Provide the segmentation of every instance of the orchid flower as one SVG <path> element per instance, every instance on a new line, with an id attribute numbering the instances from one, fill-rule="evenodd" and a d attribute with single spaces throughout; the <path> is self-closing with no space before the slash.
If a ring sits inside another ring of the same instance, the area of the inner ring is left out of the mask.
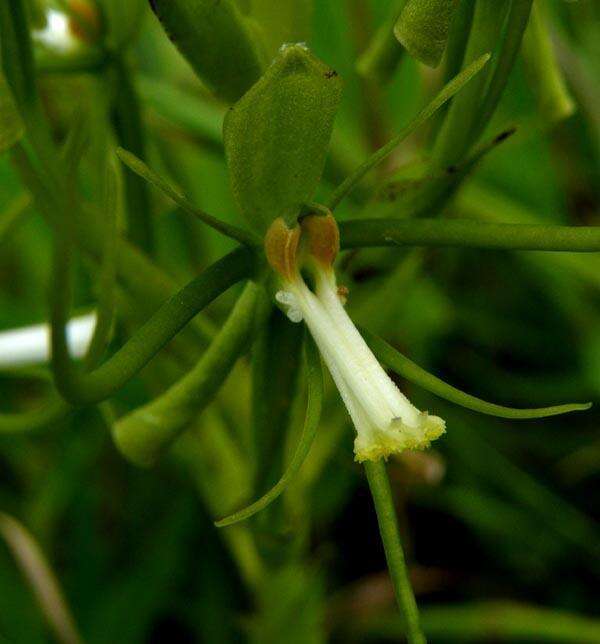
<path id="1" fill-rule="evenodd" d="M 279 276 L 280 287 L 275 296 L 292 322 L 304 321 L 315 341 L 344 402 L 357 432 L 354 445 L 355 457 L 357 461 L 376 460 L 410 449 L 425 449 L 445 431 L 445 422 L 440 418 L 419 410 L 401 392 L 376 359 L 345 310 L 346 289 L 338 287 L 333 264 L 339 248 L 339 232 L 333 216 L 318 214 L 305 216 L 300 223 L 290 229 L 282 218 L 277 219 L 268 231 L 265 243 L 266 254 L 271 266 Z M 306 270 L 314 282 L 314 290 L 308 287 L 301 270 Z"/>

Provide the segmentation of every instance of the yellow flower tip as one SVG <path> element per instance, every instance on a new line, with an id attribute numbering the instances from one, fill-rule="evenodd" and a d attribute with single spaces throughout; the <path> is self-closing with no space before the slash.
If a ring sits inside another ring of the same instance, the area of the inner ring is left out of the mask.
<path id="1" fill-rule="evenodd" d="M 305 245 L 305 251 L 308 255 L 307 259 L 315 261 L 324 268 L 331 268 L 339 251 L 340 245 L 339 229 L 333 215 L 330 213 L 325 215 L 319 214 L 309 214 L 301 220 L 302 238 Z"/>
<path id="2" fill-rule="evenodd" d="M 266 233 L 264 245 L 267 259 L 271 267 L 287 282 L 292 281 L 298 274 L 297 258 L 301 232 L 301 228 L 297 225 L 292 228 L 288 227 L 281 216 L 273 222 Z"/>
<path id="3" fill-rule="evenodd" d="M 376 429 L 369 434 L 359 433 L 356 437 L 354 444 L 355 460 L 359 462 L 380 460 L 382 458 L 386 459 L 393 454 L 398 454 L 408 450 L 424 450 L 430 447 L 432 441 L 438 438 L 445 433 L 445 421 L 437 416 L 432 416 L 425 412 L 420 412 L 420 423 L 418 427 L 407 426 L 401 419 L 396 419 L 385 429 Z"/>

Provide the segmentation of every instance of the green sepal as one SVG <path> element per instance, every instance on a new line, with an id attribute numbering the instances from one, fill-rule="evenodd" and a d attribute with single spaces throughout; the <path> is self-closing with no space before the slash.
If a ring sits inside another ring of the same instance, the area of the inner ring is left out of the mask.
<path id="1" fill-rule="evenodd" d="M 577 411 L 585 411 L 591 408 L 591 403 L 571 403 L 540 408 L 513 408 L 500 405 L 483 400 L 462 391 L 452 386 L 428 372 L 395 349 L 381 338 L 364 329 L 360 329 L 363 337 L 377 358 L 386 366 L 411 382 L 444 399 L 466 408 L 483 414 L 497 417 L 518 420 L 537 419 L 565 414 Z"/>
<path id="2" fill-rule="evenodd" d="M 234 103 L 259 79 L 263 71 L 263 56 L 260 43 L 251 24 L 230 0 L 150 0 L 150 4 L 170 38 L 203 82 L 220 98 L 229 103 Z"/>
<path id="3" fill-rule="evenodd" d="M 295 220 L 303 204 L 312 201 L 322 174 L 335 116 L 341 96 L 342 83 L 337 73 L 312 55 L 305 46 L 298 44 L 284 47 L 264 76 L 227 114 L 224 125 L 224 141 L 233 192 L 241 212 L 255 230 L 264 232 L 275 219 L 282 216 L 290 226 Z"/>
<path id="4" fill-rule="evenodd" d="M 409 0 L 398 19 L 394 28 L 394 33 L 399 42 L 403 45 L 414 58 L 431 67 L 438 67 L 445 49 L 454 11 L 457 5 L 457 0 Z"/>
<path id="5" fill-rule="evenodd" d="M 24 125 L 16 106 L 12 93 L 6 80 L 3 75 L 0 75 L 0 153 L 2 153 L 20 140 L 24 133 Z"/>

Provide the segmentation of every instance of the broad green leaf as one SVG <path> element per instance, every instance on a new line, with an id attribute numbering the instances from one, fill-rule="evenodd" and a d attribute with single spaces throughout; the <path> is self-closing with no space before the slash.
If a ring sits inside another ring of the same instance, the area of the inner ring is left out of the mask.
<path id="1" fill-rule="evenodd" d="M 24 133 L 24 125 L 18 112 L 13 96 L 4 76 L 0 75 L 0 153 L 2 153 L 20 140 Z"/>
<path id="2" fill-rule="evenodd" d="M 454 11 L 457 5 L 457 0 L 409 0 L 394 27 L 394 33 L 399 42 L 404 46 L 413 57 L 431 67 L 437 67 L 440 62 L 445 49 Z"/>
<path id="3" fill-rule="evenodd" d="M 284 48 L 262 78 L 227 114 L 224 125 L 224 140 L 233 192 L 241 212 L 254 228 L 264 232 L 276 217 L 282 216 L 289 222 L 295 220 L 303 204 L 312 200 L 322 173 L 334 121 L 341 95 L 341 81 L 337 73 L 315 57 L 303 45 L 292 45 Z"/>
<path id="4" fill-rule="evenodd" d="M 263 69 L 261 50 L 252 25 L 240 12 L 231 0 L 151 0 L 152 7 L 168 35 L 204 83 L 220 98 L 231 103 L 237 101 L 261 76 Z"/>
<path id="5" fill-rule="evenodd" d="M 461 391 L 429 373 L 396 350 L 382 339 L 361 328 L 365 340 L 379 360 L 392 370 L 408 380 L 434 394 L 461 406 L 484 414 L 503 418 L 516 419 L 533 419 L 558 415 L 575 411 L 585 411 L 591 407 L 591 403 L 571 404 L 558 405 L 541 408 L 521 409 L 507 407 L 488 402 Z"/>
<path id="6" fill-rule="evenodd" d="M 307 337 L 306 348 L 306 354 L 308 389 L 308 400 L 305 421 L 300 441 L 289 465 L 275 486 L 259 499 L 247 507 L 214 523 L 218 527 L 224 527 L 245 520 L 268 506 L 281 495 L 289 483 L 297 474 L 309 453 L 319 425 L 323 394 L 323 377 L 321 361 L 317 350 L 311 339 Z"/>

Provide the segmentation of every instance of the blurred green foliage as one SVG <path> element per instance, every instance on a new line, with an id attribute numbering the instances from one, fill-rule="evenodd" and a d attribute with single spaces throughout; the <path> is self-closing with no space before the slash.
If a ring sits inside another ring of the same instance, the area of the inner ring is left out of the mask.
<path id="1" fill-rule="evenodd" d="M 19 519 L 33 535 L 57 576 L 84 642 L 251 642 L 256 644 L 402 641 L 403 626 L 396 612 L 364 475 L 352 455 L 353 429 L 329 380 L 321 422 L 308 461 L 278 501 L 246 523 L 218 530 L 212 522 L 250 503 L 278 480 L 301 436 L 306 405 L 301 350 L 302 330 L 264 303 L 263 327 L 247 357 L 238 362 L 215 400 L 153 469 L 136 469 L 117 452 L 111 437 L 111 421 L 163 393 L 195 365 L 207 342 L 223 324 L 240 290 L 237 286 L 214 302 L 106 405 L 65 410 L 54 399 L 46 366 L 0 370 L 0 413 L 33 412 L 47 399 L 62 413 L 32 432 L 0 433 L 0 510 Z M 446 419 L 449 432 L 427 452 L 402 455 L 389 461 L 389 471 L 425 632 L 432 642 L 600 642 L 600 621 L 595 619 L 600 571 L 598 410 L 534 421 L 498 420 L 454 406 L 404 381 L 400 384 L 412 400 Z M 341 282 L 350 289 L 348 308 L 354 320 L 407 354 L 416 363 L 465 391 L 502 405 L 534 407 L 600 399 L 600 259 L 597 254 L 389 248 L 347 252 L 338 263 Z M 490 81 L 485 75 L 453 104 L 402 143 L 336 210 L 338 220 L 417 215 L 466 218 L 489 222 L 600 225 L 600 8 L 595 0 L 537 2 L 544 25 L 544 52 L 557 67 L 534 70 L 531 51 L 517 59 L 494 117 L 485 124 L 484 141 L 515 125 L 516 133 L 469 166 L 457 192 L 444 173 L 449 162 L 461 171 L 468 132 L 452 130 L 433 151 L 438 167 L 427 162 L 436 136 L 469 115 L 459 107 Z M 122 144 L 180 188 L 194 204 L 231 226 L 241 225 L 230 185 L 221 129 L 227 106 L 210 95 L 209 85 L 227 99 L 237 99 L 241 86 L 219 86 L 227 74 L 199 81 L 144 2 L 102 0 L 102 41 L 78 43 L 67 53 L 36 43 L 41 95 L 54 140 L 63 145 L 79 113 L 84 115 L 87 144 L 78 177 L 90 204 L 101 207 L 105 156 Z M 362 0 L 331 2 L 232 0 L 226 3 L 245 35 L 260 37 L 264 49 L 251 66 L 257 73 L 285 41 L 302 41 L 344 80 L 344 89 L 317 201 L 323 201 L 347 174 L 399 131 L 461 67 L 465 43 L 456 35 L 475 3 L 462 0 L 450 29 L 450 43 L 439 71 L 423 67 L 405 52 L 390 59 L 390 41 L 378 44 L 386 74 L 357 74 L 356 64 L 386 24 L 391 32 L 399 3 Z M 143 218 L 129 217 L 129 235 L 171 279 L 140 277 L 116 289 L 117 320 L 109 349 L 120 347 L 161 304 L 148 295 L 154 285 L 166 297 L 233 248 L 235 243 L 190 215 L 125 168 L 126 209 Z M 52 288 L 51 227 L 31 201 L 6 153 L 0 159 L 0 330 L 48 320 L 47 291 Z M 9 550 L 0 544 L 0 641 L 30 644 L 49 641 L 53 632 Z M 89 311 L 97 300 L 97 267 L 85 256 L 74 287 L 76 311 Z M 549 85 L 563 103 L 571 93 L 562 121 L 545 101 Z M 15 119 L 13 100 L 0 86 L 0 120 Z M 496 43 L 501 22 L 487 16 L 486 38 Z M 73 9 L 74 3 L 50 2 L 54 13 Z M 127 122 L 133 100 L 139 119 Z M 0 129 L 0 146 L 14 142 Z M 214 64 L 201 56 L 193 67 Z"/>

